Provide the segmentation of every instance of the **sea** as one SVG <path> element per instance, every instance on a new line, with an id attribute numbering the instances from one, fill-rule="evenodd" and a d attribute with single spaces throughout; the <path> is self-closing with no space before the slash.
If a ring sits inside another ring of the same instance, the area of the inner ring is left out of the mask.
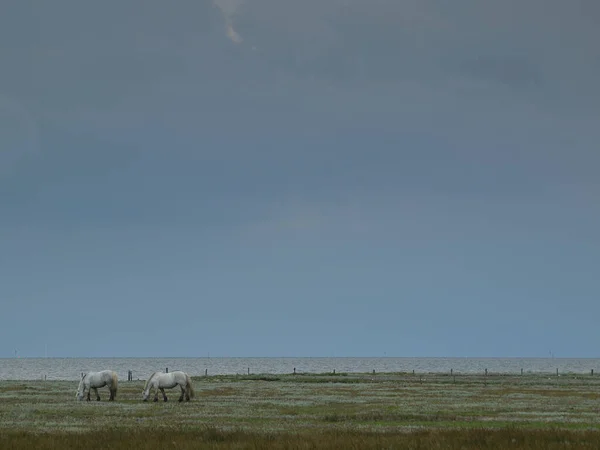
<path id="1" fill-rule="evenodd" d="M 167 371 L 183 370 L 193 376 L 212 375 L 280 374 L 299 373 L 345 373 L 400 372 L 424 374 L 431 373 L 475 374 L 479 373 L 500 374 L 600 374 L 600 358 L 484 358 L 458 357 L 454 358 L 412 357 L 219 357 L 173 358 L 165 357 L 147 358 L 141 357 L 123 358 L 0 358 L 0 380 L 78 380 L 83 372 L 111 369 L 117 372 L 119 379 L 127 381 L 130 370 L 134 380 L 146 380 L 149 375 L 158 370 Z"/>

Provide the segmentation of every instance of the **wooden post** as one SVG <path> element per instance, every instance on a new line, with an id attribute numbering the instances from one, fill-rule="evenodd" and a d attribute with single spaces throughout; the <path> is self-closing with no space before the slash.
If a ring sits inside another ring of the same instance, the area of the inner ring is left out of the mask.
<path id="1" fill-rule="evenodd" d="M 375 371 L 374 368 L 372 372 L 373 374 L 374 375 L 375 375 Z"/>
<path id="2" fill-rule="evenodd" d="M 293 370 L 293 374 L 296 375 L 296 369 L 294 366 Z"/>
<path id="3" fill-rule="evenodd" d="M 250 374 L 250 370 L 249 366 L 247 370 L 248 374 L 249 376 Z"/>
<path id="4" fill-rule="evenodd" d="M 205 376 L 207 376 L 207 373 L 208 369 L 205 369 Z"/>
<path id="5" fill-rule="evenodd" d="M 453 370 L 451 367 L 450 373 L 451 377 L 453 374 Z"/>
<path id="6" fill-rule="evenodd" d="M 593 368 L 592 370 L 591 368 L 591 376 L 593 376 L 594 372 Z"/>
<path id="7" fill-rule="evenodd" d="M 335 369 L 333 369 L 333 373 L 335 376 Z"/>
<path id="8" fill-rule="evenodd" d="M 168 373 L 168 366 L 165 370 L 166 373 Z"/>
<path id="9" fill-rule="evenodd" d="M 521 368 L 521 375 L 523 375 L 523 368 Z"/>
<path id="10" fill-rule="evenodd" d="M 559 370 L 557 367 L 556 372 L 557 378 L 559 375 Z"/>

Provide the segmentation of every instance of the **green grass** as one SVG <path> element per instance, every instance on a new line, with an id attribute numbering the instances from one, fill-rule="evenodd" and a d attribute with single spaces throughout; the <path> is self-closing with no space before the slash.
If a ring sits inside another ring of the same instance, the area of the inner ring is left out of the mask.
<path id="1" fill-rule="evenodd" d="M 166 391 L 170 402 L 141 402 L 142 381 L 120 382 L 117 401 L 108 403 L 108 390 L 100 388 L 101 402 L 77 402 L 74 397 L 78 382 L 56 381 L 0 381 L 0 448 L 178 448 L 205 448 L 226 449 L 249 448 L 406 448 L 525 449 L 600 448 L 600 377 L 574 375 L 555 377 L 545 375 L 503 376 L 411 374 L 323 374 L 223 376 L 194 377 L 195 399 L 188 403 L 178 403 L 179 390 Z"/>

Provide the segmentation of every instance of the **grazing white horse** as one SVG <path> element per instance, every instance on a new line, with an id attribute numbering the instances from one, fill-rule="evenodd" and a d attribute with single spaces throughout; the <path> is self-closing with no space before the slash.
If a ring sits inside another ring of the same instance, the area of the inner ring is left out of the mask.
<path id="1" fill-rule="evenodd" d="M 84 397 L 85 393 L 87 389 L 87 400 L 90 401 L 90 393 L 92 388 L 96 395 L 96 400 L 100 402 L 100 397 L 98 393 L 97 388 L 108 386 L 110 393 L 109 401 L 113 401 L 116 397 L 118 384 L 118 378 L 116 373 L 110 369 L 98 372 L 90 372 L 83 374 L 78 387 L 76 398 L 81 401 Z"/>
<path id="2" fill-rule="evenodd" d="M 145 385 L 143 393 L 143 401 L 147 401 L 150 394 L 151 389 L 155 389 L 154 403 L 158 401 L 158 395 L 159 389 L 162 394 L 165 402 L 167 401 L 167 397 L 164 391 L 165 388 L 170 389 L 179 386 L 181 390 L 181 394 L 179 398 L 179 402 L 183 401 L 185 394 L 185 400 L 188 401 L 194 397 L 195 393 L 192 386 L 190 377 L 187 373 L 180 371 L 168 372 L 170 373 L 155 372 L 150 376 Z"/>

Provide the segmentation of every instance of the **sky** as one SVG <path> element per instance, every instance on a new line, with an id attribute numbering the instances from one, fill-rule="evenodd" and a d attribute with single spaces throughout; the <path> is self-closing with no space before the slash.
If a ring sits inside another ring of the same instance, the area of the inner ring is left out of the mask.
<path id="1" fill-rule="evenodd" d="M 56 1 L 6 0 L 0 22 L 0 357 L 243 356 L 600 357 L 600 237 L 600 3 L 595 0 L 302 0 Z"/>

